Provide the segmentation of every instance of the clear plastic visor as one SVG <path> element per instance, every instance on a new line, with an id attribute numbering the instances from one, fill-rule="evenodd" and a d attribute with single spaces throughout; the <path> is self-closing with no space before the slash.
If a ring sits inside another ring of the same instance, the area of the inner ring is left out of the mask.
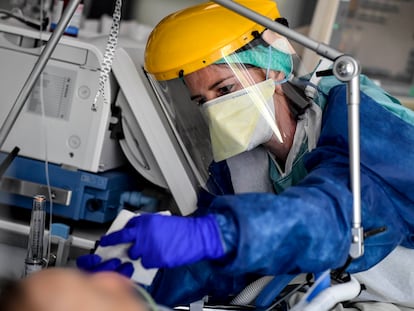
<path id="1" fill-rule="evenodd" d="M 237 51 L 228 55 L 223 49 L 222 53 L 223 57 L 215 63 L 182 77 L 166 81 L 156 81 L 152 79 L 153 84 L 163 103 L 180 140 L 189 156 L 189 160 L 201 174 L 205 181 L 208 177 L 208 167 L 213 160 L 219 162 L 262 145 L 271 151 L 277 153 L 279 149 L 289 149 L 295 130 L 296 121 L 289 108 L 289 101 L 284 95 L 283 86 L 295 77 L 304 75 L 298 71 L 303 69 L 296 53 L 286 38 L 266 29 L 261 36 Z"/>

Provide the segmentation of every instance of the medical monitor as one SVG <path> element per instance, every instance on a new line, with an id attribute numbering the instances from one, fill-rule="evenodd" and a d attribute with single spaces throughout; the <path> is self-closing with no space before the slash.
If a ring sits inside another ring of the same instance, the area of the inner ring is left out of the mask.
<path id="1" fill-rule="evenodd" d="M 110 138 L 110 133 L 107 129 L 110 121 L 110 106 L 103 103 L 102 96 L 98 99 L 96 112 L 91 110 L 93 100 L 98 88 L 99 71 L 103 56 L 102 49 L 90 41 L 70 38 L 65 36 L 61 38 L 30 94 L 11 129 L 0 151 L 9 152 L 17 145 L 20 149 L 19 155 L 42 161 L 47 158 L 50 163 L 95 173 L 102 172 L 117 168 L 124 164 L 125 160 L 116 141 Z M 0 33 L 1 85 L 0 124 L 4 122 L 23 87 L 50 36 L 50 33 L 36 31 L 12 22 L 0 21 Z M 117 86 L 111 75 L 104 87 L 107 102 L 111 102 L 116 92 Z M 48 145 L 47 152 L 44 142 L 47 136 Z"/>
<path id="2" fill-rule="evenodd" d="M 95 112 L 91 110 L 93 98 L 97 91 L 100 69 L 106 37 L 87 40 L 62 37 L 42 75 L 42 84 L 37 82 L 1 150 L 7 153 L 17 145 L 20 149 L 19 155 L 28 159 L 43 162 L 45 158 L 42 134 L 43 124 L 48 126 L 48 162 L 62 169 L 100 175 L 121 169 L 129 162 L 137 172 L 151 183 L 166 190 L 173 199 L 168 207 L 179 214 L 188 215 L 196 209 L 198 188 L 206 183 L 210 152 L 203 152 L 209 148 L 208 130 L 196 106 L 185 104 L 179 113 L 153 84 L 143 70 L 143 45 L 120 38 L 111 73 L 105 85 L 106 104 L 100 97 Z M 39 40 L 39 33 L 27 28 L 0 22 L 0 54 L 3 62 L 1 92 L 3 97 L 0 112 L 0 121 L 5 118 L 30 72 L 50 34 L 42 33 L 43 40 Z M 185 88 L 181 86 L 177 90 L 184 101 L 189 101 Z M 45 108 L 43 118 L 40 106 L 42 100 Z M 51 176 L 52 187 L 56 181 L 56 177 Z M 29 180 L 31 176 L 23 176 L 22 180 Z M 34 174 L 31 170 L 26 175 Z"/>
<path id="3" fill-rule="evenodd" d="M 185 215 L 195 211 L 196 205 L 198 188 L 204 185 L 208 177 L 207 168 L 210 161 L 208 128 L 197 106 L 190 102 L 190 98 L 184 85 L 177 85 L 175 95 L 184 103 L 173 106 L 170 99 L 163 96 L 161 91 L 143 69 L 144 49 L 139 47 L 121 48 L 117 50 L 112 69 L 120 89 L 115 105 L 121 108 L 121 125 L 124 136 L 120 141 L 122 149 L 128 160 L 140 174 L 158 186 L 168 189 L 173 196 L 180 212 Z"/>

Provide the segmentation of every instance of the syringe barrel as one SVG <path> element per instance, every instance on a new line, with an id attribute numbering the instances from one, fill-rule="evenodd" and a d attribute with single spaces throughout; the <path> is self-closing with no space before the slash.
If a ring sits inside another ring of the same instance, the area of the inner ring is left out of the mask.
<path id="1" fill-rule="evenodd" d="M 29 236 L 27 253 L 26 260 L 27 263 L 42 262 L 43 260 L 43 243 L 45 227 L 46 211 L 46 197 L 43 195 L 35 195 L 33 199 L 33 203 L 31 216 Z"/>

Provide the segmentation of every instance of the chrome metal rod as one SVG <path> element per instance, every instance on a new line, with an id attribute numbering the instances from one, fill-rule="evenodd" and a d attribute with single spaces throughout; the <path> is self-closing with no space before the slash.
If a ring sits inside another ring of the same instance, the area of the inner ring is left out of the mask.
<path id="1" fill-rule="evenodd" d="M 353 156 L 350 158 L 351 178 L 351 185 L 354 196 L 353 198 L 354 206 L 357 209 L 353 219 L 355 225 L 361 225 L 361 219 L 360 215 L 361 211 L 361 202 L 360 197 L 358 194 L 360 190 L 360 151 L 359 138 L 360 134 L 359 121 L 359 103 L 352 103 L 350 99 L 348 102 L 348 132 L 350 147 L 350 152 Z M 353 96 L 352 85 L 348 89 L 348 98 L 351 98 Z M 353 79 L 351 84 L 359 83 L 358 77 Z"/>
<path id="2" fill-rule="evenodd" d="M 18 234 L 25 235 L 29 235 L 30 229 L 28 225 L 19 224 L 14 221 L 10 221 L 0 218 L 0 234 L 3 231 L 7 231 Z M 94 237 L 88 238 L 77 236 L 71 235 L 72 241 L 71 245 L 84 249 L 89 250 L 95 248 L 96 241 L 99 237 Z M 49 230 L 45 230 L 45 235 L 49 235 Z"/>
<path id="3" fill-rule="evenodd" d="M 363 255 L 364 251 L 364 243 L 363 236 L 361 199 L 360 168 L 360 125 L 359 112 L 360 98 L 359 75 L 358 75 L 348 81 L 347 90 L 348 114 L 348 134 L 350 153 L 350 170 L 351 186 L 353 197 L 353 212 L 352 235 L 352 242 L 350 252 L 350 256 L 353 258 L 357 258 Z"/>
<path id="4" fill-rule="evenodd" d="M 231 0 L 213 0 L 213 2 L 217 3 L 231 10 L 276 32 L 306 47 L 320 55 L 330 60 L 334 60 L 338 57 L 344 53 L 336 50 L 329 46 L 325 44 L 312 39 L 285 26 L 256 12 L 237 3 Z"/>
<path id="5" fill-rule="evenodd" d="M 36 82 L 46 65 L 72 17 L 77 7 L 81 0 L 70 0 L 68 5 L 62 15 L 56 27 L 40 55 L 13 105 L 0 129 L 0 149 L 1 149 L 21 111 L 33 88 Z"/>

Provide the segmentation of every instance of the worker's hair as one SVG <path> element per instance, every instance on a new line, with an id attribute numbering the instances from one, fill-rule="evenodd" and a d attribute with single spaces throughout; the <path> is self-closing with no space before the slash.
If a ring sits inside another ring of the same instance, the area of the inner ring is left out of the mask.
<path id="1" fill-rule="evenodd" d="M 25 302 L 25 291 L 22 285 L 21 280 L 10 280 L 3 281 L 0 287 L 0 311 L 23 311 Z"/>

